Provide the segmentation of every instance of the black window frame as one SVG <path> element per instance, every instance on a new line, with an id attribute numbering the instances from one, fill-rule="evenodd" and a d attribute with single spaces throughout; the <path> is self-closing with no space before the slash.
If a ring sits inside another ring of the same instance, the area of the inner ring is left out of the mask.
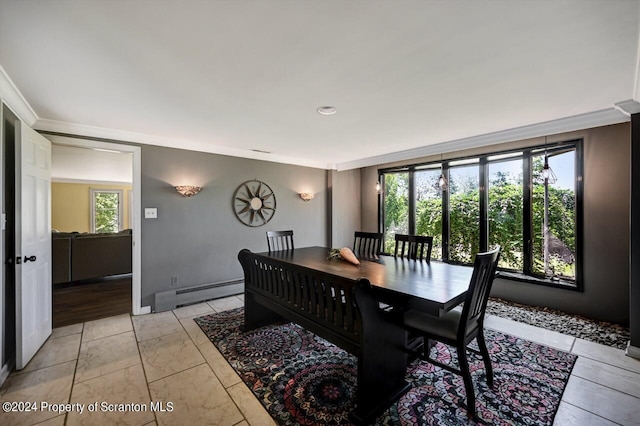
<path id="1" fill-rule="evenodd" d="M 378 179 L 382 189 L 378 195 L 378 232 L 384 233 L 384 176 L 388 173 L 409 172 L 409 233 L 414 233 L 416 224 L 415 209 L 415 190 L 414 173 L 418 168 L 440 166 L 448 181 L 451 163 L 478 158 L 480 203 L 479 237 L 480 251 L 487 251 L 489 238 L 488 213 L 488 197 L 487 184 L 489 165 L 494 163 L 521 158 L 523 162 L 523 242 L 524 259 L 522 271 L 499 267 L 498 276 L 512 280 L 584 292 L 583 281 L 583 262 L 584 164 L 583 139 L 571 140 L 500 151 L 493 151 L 475 155 L 451 158 L 444 160 L 418 163 L 400 167 L 378 169 Z M 534 157 L 545 151 L 552 153 L 563 150 L 575 151 L 574 190 L 576 206 L 575 217 L 575 280 L 550 278 L 533 271 L 533 207 L 532 203 L 533 195 L 532 166 Z M 450 225 L 449 220 L 449 191 L 442 191 L 442 262 L 454 264 L 464 264 L 464 263 L 450 261 L 449 242 Z M 519 153 L 519 155 L 506 159 L 497 159 L 489 162 L 489 157 Z"/>

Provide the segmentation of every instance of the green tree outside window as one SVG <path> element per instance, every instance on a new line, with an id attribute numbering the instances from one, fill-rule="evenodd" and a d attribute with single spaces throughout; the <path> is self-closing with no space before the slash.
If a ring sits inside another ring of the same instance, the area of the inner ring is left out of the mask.
<path id="1" fill-rule="evenodd" d="M 94 232 L 99 233 L 114 233 L 120 231 L 120 213 L 121 191 L 92 191 L 93 195 Z"/>
<path id="2" fill-rule="evenodd" d="M 564 182 L 547 185 L 548 200 L 547 209 L 549 236 L 545 247 L 543 230 L 545 181 L 542 175 L 544 153 L 532 154 L 532 196 L 531 200 L 532 216 L 532 238 L 531 245 L 533 265 L 530 272 L 554 279 L 576 279 L 576 194 L 572 182 L 575 171 L 575 148 L 549 154 L 550 162 L 553 169 L 564 174 Z M 434 258 L 442 258 L 442 194 L 437 187 L 437 180 L 440 174 L 439 169 L 421 169 L 414 172 L 414 194 L 408 194 L 409 173 L 397 172 L 385 173 L 384 214 L 385 252 L 393 253 L 395 233 L 414 233 L 418 235 L 430 235 L 434 237 Z M 523 158 L 488 162 L 487 198 L 488 244 L 491 248 L 498 244 L 503 248 L 499 267 L 523 272 L 525 254 L 524 229 Z M 479 244 L 481 227 L 479 210 L 481 193 L 477 178 L 479 171 L 478 165 L 449 168 L 449 194 L 449 241 L 449 261 L 471 264 L 475 255 L 480 249 Z M 410 195 L 415 201 L 415 229 L 408 230 L 408 202 Z M 545 266 L 545 250 L 548 260 Z"/>

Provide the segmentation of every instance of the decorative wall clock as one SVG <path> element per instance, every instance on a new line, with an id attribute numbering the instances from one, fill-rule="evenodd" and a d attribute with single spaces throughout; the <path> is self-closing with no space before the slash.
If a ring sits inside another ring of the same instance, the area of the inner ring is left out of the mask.
<path id="1" fill-rule="evenodd" d="M 234 211 L 238 219 L 244 224 L 248 226 L 255 227 L 261 226 L 269 222 L 275 213 L 276 209 L 276 200 L 275 195 L 271 188 L 265 183 L 258 180 L 252 180 L 242 183 L 236 190 L 233 197 L 233 203 Z"/>

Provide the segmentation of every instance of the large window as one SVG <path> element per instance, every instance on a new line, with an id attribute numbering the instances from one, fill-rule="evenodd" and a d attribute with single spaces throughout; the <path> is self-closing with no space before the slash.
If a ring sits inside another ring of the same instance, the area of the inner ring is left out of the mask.
<path id="1" fill-rule="evenodd" d="M 488 228 L 489 247 L 499 244 L 502 248 L 499 266 L 508 269 L 523 271 L 524 266 L 523 199 L 523 166 L 522 153 L 516 153 L 517 159 L 512 159 L 512 156 L 501 156 L 489 157 L 488 162 Z"/>
<path id="2" fill-rule="evenodd" d="M 122 226 L 121 223 L 123 214 L 122 201 L 122 190 L 101 190 L 91 189 L 91 224 L 92 232 L 99 233 L 114 233 L 120 231 Z"/>
<path id="3" fill-rule="evenodd" d="M 384 252 L 390 253 L 393 252 L 395 244 L 395 233 L 407 234 L 409 227 L 409 172 L 399 172 L 397 173 L 386 173 L 384 181 L 384 232 Z"/>
<path id="4" fill-rule="evenodd" d="M 575 155 L 573 150 L 562 150 L 547 154 L 548 163 L 555 176 L 546 176 L 543 171 L 545 153 L 541 152 L 533 156 L 533 195 L 532 199 L 533 219 L 533 271 L 538 274 L 554 277 L 554 279 L 575 278 L 576 242 L 575 228 L 576 214 L 576 197 L 573 171 L 575 167 Z"/>
<path id="5" fill-rule="evenodd" d="M 499 268 L 512 278 L 580 289 L 581 184 L 582 180 L 581 141 L 572 142 L 452 160 L 447 162 L 410 166 L 403 169 L 383 170 L 380 177 L 383 183 L 381 221 L 385 235 L 385 253 L 393 253 L 395 232 L 434 236 L 433 257 L 452 263 L 471 264 L 476 253 L 487 250 L 499 244 L 502 248 Z M 448 188 L 442 191 L 437 183 L 442 172 L 448 179 Z M 545 168 L 545 159 L 551 171 Z"/>
<path id="6" fill-rule="evenodd" d="M 438 184 L 441 173 L 439 165 L 436 167 L 427 167 L 417 168 L 414 173 L 415 189 L 415 216 L 416 220 L 415 231 L 416 235 L 434 236 L 433 244 L 432 257 L 442 260 L 442 192 Z"/>
<path id="7" fill-rule="evenodd" d="M 464 263 L 471 263 L 475 255 L 479 250 L 479 223 L 480 219 L 479 186 L 479 169 L 477 158 L 468 161 L 452 162 L 449 171 L 449 260 Z"/>

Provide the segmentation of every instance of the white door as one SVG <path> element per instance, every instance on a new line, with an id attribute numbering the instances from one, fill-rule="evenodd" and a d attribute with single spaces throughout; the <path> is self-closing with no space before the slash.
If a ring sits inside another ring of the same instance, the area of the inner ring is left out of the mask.
<path id="1" fill-rule="evenodd" d="M 49 141 L 22 123 L 20 129 L 19 145 L 16 149 L 16 297 L 16 369 L 23 369 L 50 335 L 52 330 L 51 242 L 50 202 L 51 182 L 51 145 Z"/>

